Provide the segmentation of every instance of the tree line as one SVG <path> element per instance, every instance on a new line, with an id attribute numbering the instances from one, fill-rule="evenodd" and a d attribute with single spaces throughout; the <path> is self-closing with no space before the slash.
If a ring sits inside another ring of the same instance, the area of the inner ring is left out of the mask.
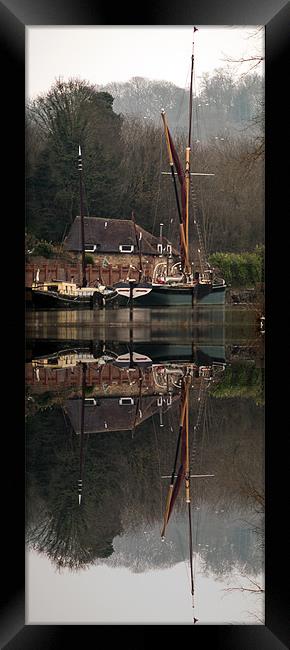
<path id="1" fill-rule="evenodd" d="M 26 232 L 42 241 L 62 242 L 80 208 L 77 161 L 79 143 L 82 147 L 85 215 L 118 218 L 130 218 L 134 209 L 137 223 L 158 236 L 160 221 L 164 224 L 163 234 L 171 241 L 178 241 L 178 219 L 171 177 L 161 173 L 169 170 L 165 140 L 161 124 L 134 111 L 134 102 L 130 100 L 131 113 L 117 112 L 117 89 L 102 90 L 82 80 L 72 79 L 67 82 L 56 81 L 48 93 L 28 102 L 26 113 Z M 222 128 L 214 117 L 215 130 L 207 129 L 210 136 L 206 139 L 194 136 L 192 146 L 192 172 L 215 174 L 210 177 L 192 176 L 192 198 L 198 206 L 198 216 L 208 253 L 251 251 L 264 240 L 263 223 L 263 158 L 261 130 L 236 130 L 235 134 Z M 215 77 L 204 79 L 204 87 L 199 101 L 205 104 L 206 110 L 223 110 L 218 93 L 228 94 L 230 106 L 230 78 Z M 242 85 L 231 89 L 235 96 L 238 88 L 250 113 L 244 121 L 245 126 L 259 114 L 262 120 L 262 107 L 257 114 L 257 88 L 247 80 L 242 94 Z M 170 124 L 170 111 L 168 107 L 168 119 L 180 158 L 183 163 L 187 136 L 185 127 L 178 127 L 174 120 Z M 141 83 L 142 94 L 153 108 L 154 115 L 160 115 L 160 106 L 165 98 L 160 91 L 151 102 L 151 85 Z M 169 92 L 168 84 L 160 81 L 160 88 Z M 168 97 L 165 107 L 171 105 Z M 137 83 L 132 83 L 132 92 Z M 225 114 L 231 112 L 229 106 Z"/>
<path id="2" fill-rule="evenodd" d="M 199 81 L 199 90 L 193 98 L 193 126 L 196 137 L 203 141 L 222 133 L 229 135 L 235 135 L 245 127 L 256 134 L 258 130 L 256 119 L 260 111 L 263 92 L 263 82 L 261 76 L 256 73 L 241 77 L 236 80 L 228 68 L 218 68 L 212 74 L 203 73 Z M 151 120 L 158 126 L 161 108 L 165 109 L 172 128 L 182 130 L 188 130 L 189 90 L 185 90 L 168 81 L 159 81 L 136 76 L 125 82 L 114 82 L 101 86 L 97 86 L 98 90 L 109 92 L 114 98 L 114 110 L 126 116 L 137 117 L 147 120 Z"/>

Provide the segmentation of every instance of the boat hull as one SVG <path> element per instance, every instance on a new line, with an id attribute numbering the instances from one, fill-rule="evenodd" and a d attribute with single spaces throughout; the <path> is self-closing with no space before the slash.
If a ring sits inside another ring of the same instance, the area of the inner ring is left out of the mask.
<path id="1" fill-rule="evenodd" d="M 134 349 L 139 352 L 150 357 L 152 363 L 162 363 L 164 364 L 172 362 L 176 363 L 180 362 L 184 363 L 188 362 L 190 363 L 194 362 L 198 365 L 209 365 L 214 362 L 225 363 L 225 345 L 219 343 L 208 346 L 206 344 L 195 346 L 191 343 L 159 343 L 154 345 L 151 343 L 147 343 L 134 343 Z"/>
<path id="2" fill-rule="evenodd" d="M 226 296 L 226 285 L 212 285 L 208 286 L 199 284 L 198 287 L 197 297 L 197 301 L 199 304 L 212 305 L 224 305 Z"/>
<path id="3" fill-rule="evenodd" d="M 157 285 L 153 285 L 151 291 L 145 295 L 134 298 L 134 306 L 142 307 L 187 306 L 193 306 L 194 304 L 215 305 L 225 305 L 226 285 L 218 285 L 216 286 L 199 284 L 193 287 L 191 286 L 180 286 L 176 287 L 172 286 Z M 128 304 L 128 299 L 125 303 Z"/>
<path id="4" fill-rule="evenodd" d="M 45 309 L 52 308 L 64 309 L 63 308 L 79 309 L 101 308 L 104 306 L 103 299 L 103 294 L 95 292 L 94 296 L 65 296 L 56 292 L 52 292 L 37 290 L 32 290 L 29 295 L 29 299 L 27 302 L 27 306 L 32 306 L 36 308 L 41 308 Z M 110 302 L 110 296 L 105 296 L 105 303 Z"/>

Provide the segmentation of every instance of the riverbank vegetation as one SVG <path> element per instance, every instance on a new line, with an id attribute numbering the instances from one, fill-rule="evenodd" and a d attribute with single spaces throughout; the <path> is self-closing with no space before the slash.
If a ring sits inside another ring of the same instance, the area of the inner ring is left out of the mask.
<path id="1" fill-rule="evenodd" d="M 212 266 L 217 268 L 224 279 L 229 286 L 238 287 L 251 287 L 264 282 L 264 246 L 256 246 L 255 250 L 251 252 L 232 253 L 226 252 L 215 253 L 210 256 L 209 260 Z"/>
<path id="2" fill-rule="evenodd" d="M 224 374 L 220 382 L 211 389 L 211 393 L 214 397 L 222 399 L 235 398 L 237 397 L 242 398 L 253 399 L 257 406 L 262 406 L 264 403 L 264 372 L 262 368 L 258 368 L 253 364 L 239 364 L 235 363 L 226 367 Z"/>

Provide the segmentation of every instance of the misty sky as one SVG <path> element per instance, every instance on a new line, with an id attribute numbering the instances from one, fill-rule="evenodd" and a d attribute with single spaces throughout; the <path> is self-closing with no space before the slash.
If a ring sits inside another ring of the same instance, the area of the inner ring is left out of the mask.
<path id="1" fill-rule="evenodd" d="M 190 590 L 189 568 L 184 561 L 166 569 L 156 569 L 140 573 L 133 573 L 127 568 L 96 565 L 77 573 L 72 573 L 67 569 L 58 574 L 48 558 L 29 550 L 26 562 L 26 623 L 31 624 L 47 623 L 51 624 L 72 623 L 88 624 L 141 623 L 166 624 L 170 623 L 185 624 L 192 623 L 192 610 Z M 204 576 L 197 564 L 195 583 L 195 615 L 201 624 L 264 624 L 264 594 L 257 595 L 246 591 L 225 591 L 229 586 L 246 587 L 252 586 L 249 580 L 244 580 L 237 574 L 232 574 L 229 579 L 216 577 L 212 574 Z M 262 575 L 254 578 L 262 583 Z"/>
<path id="2" fill-rule="evenodd" d="M 134 76 L 146 77 L 150 79 L 170 81 L 182 88 L 188 88 L 193 36 L 193 28 L 189 26 L 145 26 L 56 27 L 26 26 L 26 96 L 31 97 L 47 92 L 57 78 L 61 78 L 65 81 L 72 77 L 80 78 L 94 84 L 105 84 L 113 81 L 122 82 L 127 81 Z M 199 26 L 194 38 L 195 70 L 196 81 L 205 72 L 212 73 L 216 68 L 230 66 L 230 70 L 236 75 L 243 74 L 252 67 L 253 63 L 229 63 L 224 59 L 233 58 L 238 59 L 264 55 L 264 30 L 255 26 L 231 26 L 219 27 Z M 254 70 L 260 74 L 263 74 L 263 63 Z"/>

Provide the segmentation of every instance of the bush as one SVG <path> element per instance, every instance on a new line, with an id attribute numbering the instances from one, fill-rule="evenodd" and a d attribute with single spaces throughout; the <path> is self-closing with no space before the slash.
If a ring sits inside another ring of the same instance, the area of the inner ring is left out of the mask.
<path id="1" fill-rule="evenodd" d="M 258 407 L 264 405 L 263 373 L 261 368 L 257 368 L 251 365 L 243 364 L 234 364 L 227 367 L 222 381 L 217 385 L 213 385 L 210 392 L 215 398 L 225 399 L 238 397 L 241 398 L 253 399 Z"/>
<path id="2" fill-rule="evenodd" d="M 225 280 L 228 285 L 232 285 L 238 287 L 247 287 L 255 285 L 262 282 L 263 277 L 264 257 L 264 251 L 261 246 L 253 252 L 243 253 L 215 253 L 210 256 L 209 260 L 214 269 L 217 267 L 219 272 Z"/>
<path id="3" fill-rule="evenodd" d="M 85 262 L 87 265 L 90 264 L 94 264 L 94 257 L 91 255 L 87 255 L 86 253 L 85 258 Z"/>
<path id="4" fill-rule="evenodd" d="M 45 240 L 39 240 L 33 235 L 29 233 L 25 233 L 25 253 L 28 260 L 30 255 L 43 257 L 50 258 L 54 256 L 55 252 L 54 247 L 52 243 Z"/>
<path id="5" fill-rule="evenodd" d="M 46 258 L 50 258 L 54 256 L 54 248 L 52 244 L 51 243 L 44 240 L 40 240 L 35 246 L 33 250 L 33 255 L 36 256 L 40 256 Z"/>

